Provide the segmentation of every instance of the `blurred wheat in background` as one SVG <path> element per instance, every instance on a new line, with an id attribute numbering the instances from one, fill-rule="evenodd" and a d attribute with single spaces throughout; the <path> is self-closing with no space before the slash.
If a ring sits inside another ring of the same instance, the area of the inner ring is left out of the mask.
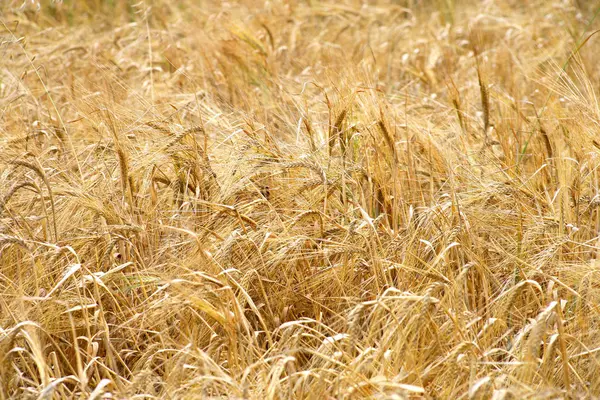
<path id="1" fill-rule="evenodd" d="M 3 0 L 0 13 L 0 399 L 154 399 L 240 398 L 255 399 L 523 399 L 596 398 L 600 397 L 600 104 L 597 97 L 600 80 L 600 19 L 596 2 L 569 0 L 361 0 L 249 0 L 41 1 Z"/>

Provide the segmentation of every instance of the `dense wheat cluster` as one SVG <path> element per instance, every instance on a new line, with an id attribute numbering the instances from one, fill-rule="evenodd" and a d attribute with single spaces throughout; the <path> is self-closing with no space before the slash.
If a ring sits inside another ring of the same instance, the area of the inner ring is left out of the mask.
<path id="1" fill-rule="evenodd" d="M 505 1 L 403 0 L 231 0 L 60 1 L 4 0 L 0 12 L 0 399 L 155 399 L 239 398 L 250 399 L 519 399 L 597 398 L 600 394 L 600 107 L 597 96 L 600 79 L 600 22 L 594 2 L 570 0 Z"/>

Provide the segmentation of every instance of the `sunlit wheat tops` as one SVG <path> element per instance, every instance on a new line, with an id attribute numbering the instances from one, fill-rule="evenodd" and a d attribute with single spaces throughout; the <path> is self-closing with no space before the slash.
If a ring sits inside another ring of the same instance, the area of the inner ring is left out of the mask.
<path id="1" fill-rule="evenodd" d="M 7 1 L 0 4 L 0 399 L 189 399 L 212 398 L 277 399 L 600 399 L 600 197 L 600 69 L 598 4 L 582 1 L 320 0 L 147 1 Z"/>

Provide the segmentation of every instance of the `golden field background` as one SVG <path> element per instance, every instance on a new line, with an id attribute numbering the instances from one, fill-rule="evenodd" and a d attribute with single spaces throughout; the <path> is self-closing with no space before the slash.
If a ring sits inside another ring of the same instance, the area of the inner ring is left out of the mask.
<path id="1" fill-rule="evenodd" d="M 600 395 L 600 181 L 599 24 L 595 2 L 573 1 L 338 0 L 140 1 L 6 1 L 0 10 L 0 399 L 143 399 L 247 398 L 252 399 L 525 399 L 596 398 Z"/>

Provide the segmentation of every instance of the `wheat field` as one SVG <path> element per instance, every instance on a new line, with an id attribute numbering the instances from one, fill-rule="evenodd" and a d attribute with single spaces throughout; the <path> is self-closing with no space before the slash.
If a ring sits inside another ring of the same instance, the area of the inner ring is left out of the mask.
<path id="1" fill-rule="evenodd" d="M 139 2 L 91 0 L 3 0 L 0 9 L 0 399 L 591 399 L 600 397 L 600 107 L 597 97 L 600 79 L 600 20 L 596 2 L 569 0 L 324 0 L 144 0 Z"/>

